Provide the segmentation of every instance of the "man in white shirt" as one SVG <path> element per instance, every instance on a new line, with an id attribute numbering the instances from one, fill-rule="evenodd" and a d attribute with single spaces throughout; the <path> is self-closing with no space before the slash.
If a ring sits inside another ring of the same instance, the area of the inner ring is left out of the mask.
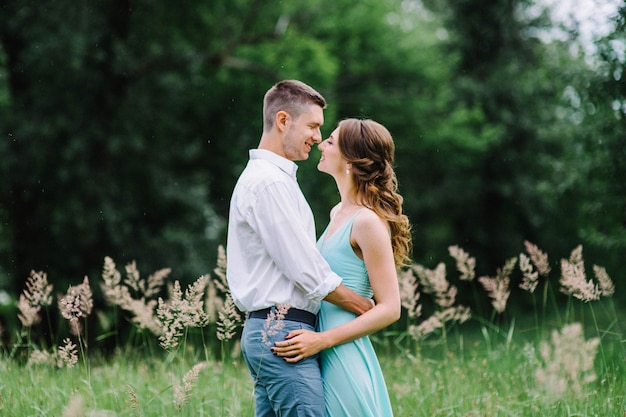
<path id="1" fill-rule="evenodd" d="M 265 94 L 263 109 L 263 132 L 258 148 L 250 151 L 250 159 L 235 187 L 230 206 L 227 248 L 227 278 L 234 301 L 238 308 L 248 314 L 241 338 L 242 352 L 255 383 L 256 417 L 325 416 L 321 375 L 316 356 L 291 364 L 272 354 L 270 348 L 274 341 L 281 340 L 291 330 L 303 328 L 314 330 L 317 312 L 323 299 L 360 315 L 372 307 L 372 301 L 359 296 L 341 284 L 341 278 L 332 271 L 317 249 L 313 214 L 296 180 L 297 165 L 293 161 L 306 160 L 313 145 L 321 141 L 321 127 L 324 121 L 323 110 L 326 106 L 325 99 L 311 87 L 299 81 L 287 80 L 276 84 Z"/>

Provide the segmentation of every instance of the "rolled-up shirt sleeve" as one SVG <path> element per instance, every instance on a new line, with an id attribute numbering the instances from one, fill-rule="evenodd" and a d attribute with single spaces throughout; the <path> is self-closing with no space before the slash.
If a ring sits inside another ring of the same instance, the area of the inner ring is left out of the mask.
<path id="1" fill-rule="evenodd" d="M 264 246 L 283 275 L 312 300 L 320 301 L 341 284 L 341 279 L 330 267 L 317 248 L 315 241 L 315 232 L 311 214 L 310 219 L 303 219 L 301 214 L 303 209 L 310 212 L 310 208 L 298 188 L 298 193 L 294 195 L 293 187 L 289 184 L 284 182 L 274 182 L 258 193 L 254 208 L 249 213 L 249 221 L 258 232 Z"/>

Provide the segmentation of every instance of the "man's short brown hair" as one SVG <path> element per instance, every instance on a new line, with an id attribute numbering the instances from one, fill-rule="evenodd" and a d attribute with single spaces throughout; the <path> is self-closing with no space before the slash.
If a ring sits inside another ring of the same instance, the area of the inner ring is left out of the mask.
<path id="1" fill-rule="evenodd" d="M 309 105 L 319 105 L 323 110 L 326 106 L 326 102 L 323 96 L 309 85 L 297 80 L 283 80 L 276 84 L 265 94 L 263 108 L 263 127 L 264 131 L 269 131 L 273 126 L 276 113 L 282 110 L 286 112 L 292 117 L 296 119 L 304 112 Z"/>

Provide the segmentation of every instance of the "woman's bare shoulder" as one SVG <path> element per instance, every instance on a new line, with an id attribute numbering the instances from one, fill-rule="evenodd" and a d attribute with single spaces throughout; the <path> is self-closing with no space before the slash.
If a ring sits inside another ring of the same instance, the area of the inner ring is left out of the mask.
<path id="1" fill-rule="evenodd" d="M 387 225 L 385 220 L 383 219 L 370 208 L 365 207 L 360 210 L 354 221 L 353 228 L 358 230 L 361 229 L 377 230 L 378 229 L 387 230 Z"/>

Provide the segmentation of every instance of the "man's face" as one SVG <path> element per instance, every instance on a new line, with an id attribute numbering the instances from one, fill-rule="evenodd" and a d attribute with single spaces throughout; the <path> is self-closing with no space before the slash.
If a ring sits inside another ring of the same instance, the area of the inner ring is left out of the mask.
<path id="1" fill-rule="evenodd" d="M 290 118 L 283 140 L 283 148 L 285 157 L 290 160 L 295 161 L 306 160 L 308 157 L 313 145 L 321 141 L 321 133 L 320 129 L 324 122 L 323 109 L 316 105 L 311 105 L 296 119 Z"/>

